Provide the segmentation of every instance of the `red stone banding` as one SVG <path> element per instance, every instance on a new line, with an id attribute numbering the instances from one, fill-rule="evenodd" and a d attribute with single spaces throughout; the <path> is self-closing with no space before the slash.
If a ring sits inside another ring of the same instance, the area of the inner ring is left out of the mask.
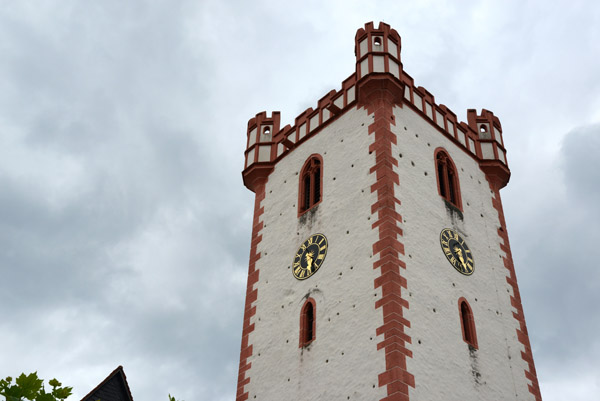
<path id="1" fill-rule="evenodd" d="M 256 313 L 256 307 L 253 303 L 257 300 L 258 292 L 253 286 L 258 282 L 259 276 L 259 269 L 256 268 L 256 262 L 260 259 L 261 255 L 257 250 L 258 245 L 262 239 L 261 231 L 263 227 L 263 223 L 260 218 L 264 212 L 264 207 L 261 207 L 261 203 L 264 199 L 266 194 L 266 179 L 255 181 L 254 189 L 255 191 L 255 200 L 253 226 L 252 230 L 250 254 L 246 297 L 244 315 L 239 368 L 236 401 L 243 401 L 249 399 L 249 393 L 245 391 L 245 387 L 250 381 L 249 371 L 252 365 L 248 361 L 249 357 L 253 355 L 253 347 L 249 340 L 250 333 L 254 331 L 254 323 L 250 323 L 251 319 Z"/>
<path id="2" fill-rule="evenodd" d="M 374 140 L 368 150 L 375 153 L 375 164 L 369 171 L 375 175 L 376 182 L 371 186 L 371 191 L 377 195 L 377 199 L 371 208 L 371 213 L 376 216 L 376 220 L 372 225 L 372 229 L 378 230 L 379 239 L 372 246 L 374 256 L 379 256 L 373 264 L 374 269 L 380 268 L 380 275 L 374 281 L 374 288 L 381 288 L 381 296 L 375 303 L 375 308 L 382 310 L 384 324 L 376 329 L 376 334 L 384 339 L 377 344 L 377 351 L 383 350 L 385 359 L 385 371 L 378 375 L 378 386 L 386 386 L 387 394 L 381 401 L 409 401 L 409 387 L 415 387 L 414 375 L 407 371 L 406 360 L 412 357 L 412 352 L 406 346 L 412 342 L 410 336 L 406 334 L 405 328 L 410 327 L 410 323 L 404 316 L 404 310 L 409 308 L 409 302 L 402 297 L 402 288 L 407 289 L 407 282 L 400 270 L 406 268 L 405 263 L 400 259 L 400 255 L 404 255 L 404 246 L 400 240 L 403 231 L 399 226 L 403 218 L 395 209 L 396 204 L 400 204 L 400 200 L 395 195 L 395 185 L 399 185 L 399 175 L 393 168 L 399 165 L 392 153 L 392 147 L 397 141 L 396 136 L 391 130 L 391 125 L 395 125 L 393 116 L 394 106 L 398 99 L 399 88 L 386 79 L 363 82 L 360 89 L 360 103 L 374 119 L 368 130 L 369 135 L 374 135 Z"/>

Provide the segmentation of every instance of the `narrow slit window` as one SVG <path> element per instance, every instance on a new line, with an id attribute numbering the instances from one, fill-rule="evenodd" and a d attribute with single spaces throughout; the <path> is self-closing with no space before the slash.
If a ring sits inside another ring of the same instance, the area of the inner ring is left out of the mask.
<path id="1" fill-rule="evenodd" d="M 320 201 L 320 168 L 317 168 L 315 172 L 314 179 L 314 203 L 316 203 Z"/>
<path id="2" fill-rule="evenodd" d="M 311 185 L 309 176 L 305 176 L 304 179 L 304 201 L 302 210 L 307 210 L 310 206 L 310 195 L 311 191 L 310 190 Z"/>
<path id="3" fill-rule="evenodd" d="M 472 311 L 469 305 L 465 299 L 461 298 L 459 301 L 460 317 L 463 336 L 463 340 L 468 344 L 476 349 L 478 349 L 476 332 L 474 319 Z"/>
<path id="4" fill-rule="evenodd" d="M 314 320 L 314 316 L 312 304 L 308 303 L 310 304 L 307 304 L 306 317 L 306 330 L 304 342 L 307 343 L 311 342 L 313 339 L 313 332 L 312 328 Z"/>
<path id="5" fill-rule="evenodd" d="M 458 180 L 458 175 L 454 164 L 446 152 L 440 150 L 436 152 L 436 165 L 438 188 L 439 193 L 441 197 L 461 210 L 459 185 Z"/>
<path id="6" fill-rule="evenodd" d="M 454 173 L 451 169 L 448 172 L 448 180 L 450 203 L 457 205 L 456 196 L 456 192 L 454 186 L 455 179 L 454 177 Z"/>
<path id="7" fill-rule="evenodd" d="M 316 326 L 315 319 L 316 305 L 314 299 L 308 298 L 301 310 L 300 323 L 300 336 L 299 347 L 306 347 L 315 340 L 315 332 Z"/>
<path id="8" fill-rule="evenodd" d="M 303 168 L 300 180 L 299 201 L 300 206 L 299 211 L 299 215 L 310 209 L 322 200 L 322 161 L 321 157 L 317 155 L 312 155 L 306 162 Z"/>
<path id="9" fill-rule="evenodd" d="M 444 167 L 443 163 L 438 160 L 438 173 L 439 185 L 440 195 L 444 198 L 446 198 L 446 189 L 445 176 Z"/>

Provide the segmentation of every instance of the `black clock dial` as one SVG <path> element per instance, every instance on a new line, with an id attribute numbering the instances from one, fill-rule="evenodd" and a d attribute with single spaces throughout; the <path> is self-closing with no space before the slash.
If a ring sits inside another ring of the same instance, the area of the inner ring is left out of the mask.
<path id="1" fill-rule="evenodd" d="M 320 268 L 324 261 L 326 256 L 328 243 L 326 237 L 322 234 L 318 233 L 312 235 L 305 241 L 302 244 L 295 255 L 292 267 L 294 277 L 300 280 L 306 279 L 312 276 Z"/>
<path id="2" fill-rule="evenodd" d="M 451 229 L 445 227 L 440 234 L 440 243 L 443 251 L 451 265 L 459 272 L 465 275 L 471 275 L 474 271 L 474 261 L 472 253 L 465 241 L 460 235 Z"/>

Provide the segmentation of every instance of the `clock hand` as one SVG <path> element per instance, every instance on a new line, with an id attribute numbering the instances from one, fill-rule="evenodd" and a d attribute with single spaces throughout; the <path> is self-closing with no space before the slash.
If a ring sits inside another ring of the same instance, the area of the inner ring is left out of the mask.
<path id="1" fill-rule="evenodd" d="M 467 267 L 463 256 L 462 251 L 459 247 L 456 246 L 454 249 L 463 267 L 464 268 L 466 269 Z"/>
<path id="2" fill-rule="evenodd" d="M 308 273 L 312 273 L 313 254 L 313 252 L 308 252 L 305 254 L 305 258 L 307 265 L 307 270 L 310 272 Z"/>

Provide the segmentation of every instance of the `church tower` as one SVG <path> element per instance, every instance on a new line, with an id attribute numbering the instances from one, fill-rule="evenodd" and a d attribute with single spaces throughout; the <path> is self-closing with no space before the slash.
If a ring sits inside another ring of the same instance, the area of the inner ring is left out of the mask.
<path id="1" fill-rule="evenodd" d="M 388 25 L 368 23 L 355 34 L 356 71 L 342 83 L 340 90 L 332 90 L 296 118 L 293 125 L 281 126 L 279 113 L 259 113 L 249 121 L 243 176 L 244 185 L 256 194 L 236 400 L 278 401 L 284 399 L 299 401 L 333 400 L 418 401 L 542 400 L 515 274 L 499 190 L 507 185 L 510 176 L 500 121 L 490 110 L 468 110 L 466 124 L 403 71 L 400 35 Z"/>

